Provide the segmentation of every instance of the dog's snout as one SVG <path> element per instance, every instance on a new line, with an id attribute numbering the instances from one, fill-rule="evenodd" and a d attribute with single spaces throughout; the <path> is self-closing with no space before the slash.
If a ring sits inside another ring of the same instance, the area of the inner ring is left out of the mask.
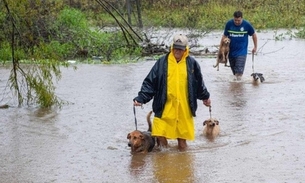
<path id="1" fill-rule="evenodd" d="M 216 124 L 215 123 L 211 123 L 210 126 L 215 126 Z"/>
<path id="2" fill-rule="evenodd" d="M 131 143 L 129 141 L 128 146 L 131 147 Z"/>

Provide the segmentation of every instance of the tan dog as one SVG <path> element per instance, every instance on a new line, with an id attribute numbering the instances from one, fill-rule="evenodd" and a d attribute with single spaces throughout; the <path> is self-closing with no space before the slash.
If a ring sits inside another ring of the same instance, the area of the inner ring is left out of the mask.
<path id="1" fill-rule="evenodd" d="M 219 71 L 219 63 L 223 63 L 226 65 L 224 66 L 231 67 L 227 65 L 229 52 L 230 39 L 227 37 L 225 37 L 221 42 L 218 52 L 217 57 L 216 65 L 213 65 L 214 69 L 215 68 L 217 67 L 217 71 Z"/>
<path id="2" fill-rule="evenodd" d="M 128 146 L 131 147 L 131 153 L 144 153 L 151 152 L 153 149 L 155 145 L 155 140 L 151 135 L 151 123 L 150 118 L 148 121 L 147 119 L 148 126 L 148 130 L 144 132 L 144 131 L 135 130 L 127 135 L 127 139 L 129 139 Z M 148 115 L 150 116 L 152 114 Z M 151 113 L 153 112 L 149 112 Z"/>
<path id="3" fill-rule="evenodd" d="M 220 131 L 219 122 L 217 119 L 211 118 L 209 119 L 204 121 L 203 124 L 204 128 L 203 133 L 206 137 L 210 139 L 214 139 L 215 137 L 219 135 Z"/>

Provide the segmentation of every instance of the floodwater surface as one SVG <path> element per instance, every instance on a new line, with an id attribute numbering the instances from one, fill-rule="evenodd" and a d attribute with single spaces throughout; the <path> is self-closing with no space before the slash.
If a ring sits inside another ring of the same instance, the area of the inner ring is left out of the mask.
<path id="1" fill-rule="evenodd" d="M 295 183 L 305 182 L 305 158 L 304 154 L 305 122 L 305 83 L 304 79 L 305 67 L 305 41 L 297 39 L 284 39 L 277 42 L 274 38 L 274 32 L 259 32 L 258 36 L 259 40 L 259 49 L 253 64 L 251 55 L 248 55 L 244 76 L 240 82 L 234 81 L 230 69 L 222 64 L 219 71 L 213 68 L 216 58 L 195 57 L 201 66 L 205 83 L 211 94 L 212 106 L 211 111 L 200 102 L 195 120 L 196 139 L 188 142 L 189 149 L 183 152 L 177 151 L 177 140 L 170 140 L 168 149 L 143 155 L 131 155 L 127 142 L 127 134 L 135 129 L 135 118 L 139 130 L 147 130 L 146 115 L 151 109 L 151 102 L 136 110 L 136 116 L 133 112 L 132 100 L 137 94 L 144 78 L 156 60 L 147 60 L 136 63 L 117 65 L 96 65 L 78 64 L 77 70 L 62 68 L 62 79 L 58 82 L 56 90 L 57 96 L 71 103 L 60 110 L 52 109 L 22 108 L 12 107 L 0 110 L 0 179 L 1 183 L 84 182 L 95 182 L 112 183 L 121 182 L 132 183 L 136 182 L 167 183 L 226 183 L 238 182 Z M 203 122 L 211 116 L 220 120 L 221 133 L 213 142 L 202 136 Z M 222 33 L 210 33 L 200 40 L 202 45 L 218 45 Z M 1 67 L 0 72 L 0 90 L 4 91 L 10 69 Z M 264 83 L 253 83 L 250 75 L 254 72 L 262 73 L 265 78 Z M 4 93 L 0 105 L 11 101 Z M 249 49 L 252 48 L 252 41 L 250 37 Z"/>

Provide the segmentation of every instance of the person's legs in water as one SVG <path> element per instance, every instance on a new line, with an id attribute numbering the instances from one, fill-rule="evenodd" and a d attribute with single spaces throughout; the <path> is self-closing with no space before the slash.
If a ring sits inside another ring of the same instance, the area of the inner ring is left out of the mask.
<path id="1" fill-rule="evenodd" d="M 157 144 L 158 144 L 160 148 L 166 148 L 168 146 L 168 142 L 166 138 L 161 136 L 158 136 L 157 139 Z"/>
<path id="2" fill-rule="evenodd" d="M 232 58 L 229 59 L 230 64 L 233 75 L 235 76 L 237 80 L 241 80 L 241 78 L 243 74 L 245 66 L 246 61 L 246 57 L 248 56 L 244 55 L 246 56 L 240 56 Z"/>
<path id="3" fill-rule="evenodd" d="M 177 139 L 178 141 L 178 148 L 181 152 L 182 151 L 186 150 L 187 146 L 186 140 L 184 139 L 177 138 L 179 139 Z"/>
<path id="4" fill-rule="evenodd" d="M 230 57 L 229 60 L 231 70 L 234 76 L 235 74 L 235 70 L 234 67 L 235 69 L 235 64 L 236 60 L 235 57 Z"/>
<path id="5" fill-rule="evenodd" d="M 158 136 L 157 139 L 158 142 L 157 142 L 159 146 L 157 147 L 162 148 L 167 148 L 168 146 L 168 142 L 166 138 L 164 137 Z M 181 152 L 182 151 L 186 150 L 187 146 L 186 140 L 184 139 L 177 138 L 179 139 L 177 139 L 178 143 L 178 148 Z"/>

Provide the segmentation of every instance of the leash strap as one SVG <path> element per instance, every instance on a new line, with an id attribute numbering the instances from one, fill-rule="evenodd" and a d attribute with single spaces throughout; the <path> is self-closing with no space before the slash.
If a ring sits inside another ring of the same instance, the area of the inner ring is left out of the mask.
<path id="1" fill-rule="evenodd" d="M 135 119 L 135 125 L 137 131 L 137 122 L 136 113 L 135 106 L 133 106 L 134 117 Z"/>
<path id="2" fill-rule="evenodd" d="M 211 111 L 211 106 L 209 106 L 210 120 L 212 118 Z"/>
<path id="3" fill-rule="evenodd" d="M 252 68 L 254 74 L 254 53 L 252 53 Z"/>

